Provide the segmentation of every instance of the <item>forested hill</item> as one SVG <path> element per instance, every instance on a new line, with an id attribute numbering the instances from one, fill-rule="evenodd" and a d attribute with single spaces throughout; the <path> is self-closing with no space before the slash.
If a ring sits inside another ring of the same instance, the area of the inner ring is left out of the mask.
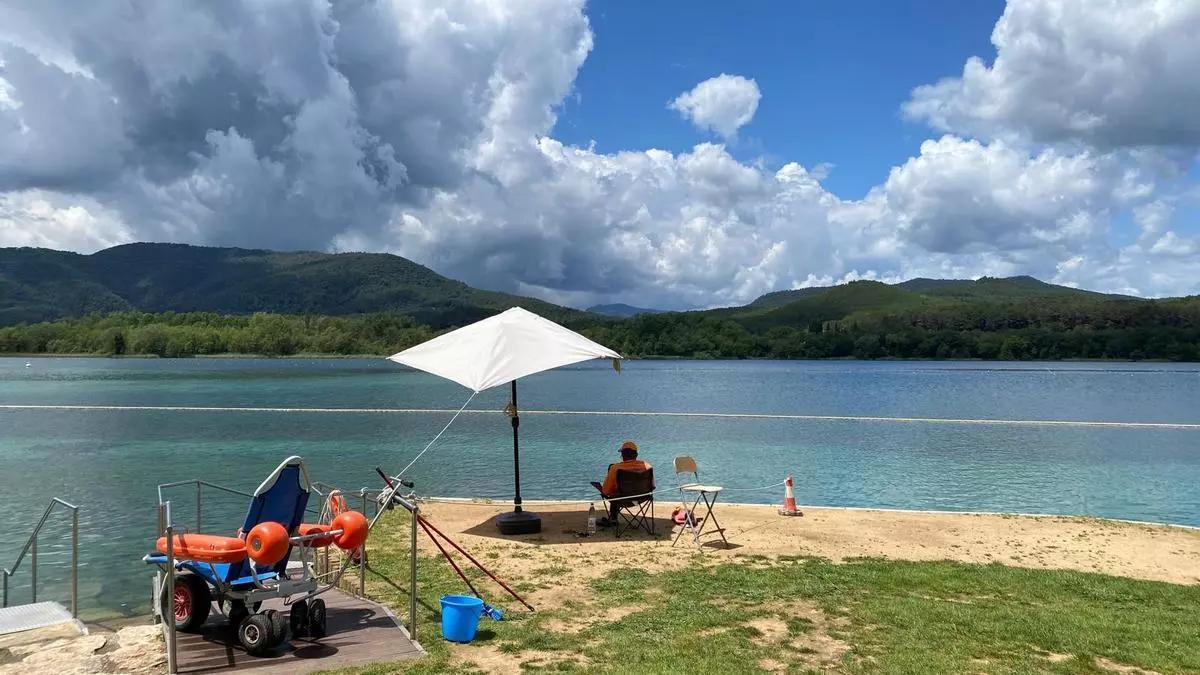
<path id="1" fill-rule="evenodd" d="M 268 251 L 134 243 L 87 256 L 41 249 L 0 249 L 0 327 L 0 353 L 156 354 L 163 356 L 233 353 L 284 355 L 301 353 L 390 354 L 441 332 L 518 305 L 565 324 L 628 356 L 700 358 L 936 358 L 1037 359 L 1092 358 L 1200 360 L 1200 296 L 1153 300 L 1074 289 L 1024 277 L 953 280 L 916 279 L 893 285 L 872 281 L 769 293 L 742 307 L 613 317 L 575 310 L 532 299 L 475 289 L 400 257 L 381 254 L 278 253 Z"/>
<path id="2" fill-rule="evenodd" d="M 637 316 L 591 329 L 590 336 L 625 354 L 692 357 L 1045 359 L 1090 358 L 1200 360 L 1200 296 L 1154 300 L 1103 294 L 1044 283 L 1030 277 L 969 280 L 916 279 L 895 285 L 863 280 L 833 287 L 773 292 L 745 306 L 702 311 Z"/>
<path id="3" fill-rule="evenodd" d="M 89 255 L 34 248 L 0 248 L 0 326 L 119 311 L 168 312 L 207 312 L 238 315 L 259 312 L 286 314 L 349 315 L 377 312 L 395 312 L 435 328 L 464 324 L 517 305 L 559 321 L 583 317 L 584 313 L 534 299 L 472 288 L 399 256 L 384 254 L 350 253 L 282 252 L 169 244 L 138 243 L 114 247 Z"/>

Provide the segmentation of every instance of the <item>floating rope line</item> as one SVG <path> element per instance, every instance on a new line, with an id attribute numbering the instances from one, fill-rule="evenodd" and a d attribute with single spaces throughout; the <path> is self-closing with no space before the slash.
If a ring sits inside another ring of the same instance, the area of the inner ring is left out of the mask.
<path id="1" fill-rule="evenodd" d="M 1045 426 L 1200 430 L 1200 423 L 1088 421 L 1084 420 L 1035 420 L 868 416 L 788 414 L 780 413 L 725 413 L 703 412 L 637 411 L 522 410 L 521 415 L 658 417 L 851 422 L 908 423 L 1013 426 Z M 298 407 L 227 407 L 205 406 L 143 406 L 0 404 L 0 410 L 105 411 L 223 412 L 238 413 L 311 413 L 400 414 L 504 414 L 497 410 L 467 410 L 416 408 L 320 408 Z"/>

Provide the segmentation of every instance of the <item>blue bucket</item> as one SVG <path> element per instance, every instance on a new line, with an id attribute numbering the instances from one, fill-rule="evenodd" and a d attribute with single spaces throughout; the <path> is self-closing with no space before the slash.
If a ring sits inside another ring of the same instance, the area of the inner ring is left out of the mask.
<path id="1" fill-rule="evenodd" d="M 474 596 L 452 595 L 446 595 L 441 598 L 442 630 L 444 639 L 455 642 L 466 643 L 471 642 L 475 637 L 483 608 L 483 600 Z"/>

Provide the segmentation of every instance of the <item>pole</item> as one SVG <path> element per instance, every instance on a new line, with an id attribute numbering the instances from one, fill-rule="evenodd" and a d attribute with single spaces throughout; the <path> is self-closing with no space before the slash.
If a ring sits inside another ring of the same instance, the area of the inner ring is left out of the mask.
<path id="1" fill-rule="evenodd" d="M 32 579 L 31 584 L 32 602 L 37 603 L 37 583 L 38 561 L 38 546 L 37 533 L 35 529 L 32 543 L 31 558 L 31 575 Z"/>
<path id="2" fill-rule="evenodd" d="M 419 516 L 421 520 L 422 524 L 431 529 L 440 536 L 455 549 L 466 557 L 469 561 L 486 574 L 499 585 L 515 599 L 532 611 L 535 611 L 533 607 L 494 574 L 475 559 L 472 555 L 446 535 L 438 528 L 423 517 Z"/>
<path id="3" fill-rule="evenodd" d="M 366 551 L 365 542 L 358 548 L 359 562 L 359 570 L 358 575 L 359 587 L 358 594 L 360 598 L 365 598 Z M 362 512 L 365 518 L 367 511 L 367 495 L 364 487 L 361 492 L 362 502 Z"/>
<path id="4" fill-rule="evenodd" d="M 78 507 L 72 511 L 72 598 L 71 605 L 73 618 L 78 618 L 78 601 L 79 553 L 78 549 L 79 529 L 79 524 Z"/>
<path id="5" fill-rule="evenodd" d="M 163 618 L 167 631 L 167 641 L 168 673 L 172 675 L 178 672 L 175 615 L 175 595 L 174 590 L 175 578 L 174 529 L 172 522 L 171 504 L 169 500 L 162 505 L 162 514 L 166 527 L 165 531 L 166 543 L 167 568 L 166 581 L 163 592 L 167 594 L 165 605 L 166 614 Z"/>
<path id="6" fill-rule="evenodd" d="M 417 564 L 418 510 L 415 502 L 410 513 L 411 519 L 410 581 L 410 601 L 409 605 L 410 623 L 409 627 L 410 639 L 416 641 L 417 591 Z"/>
<path id="7" fill-rule="evenodd" d="M 519 436 L 518 432 L 519 424 L 519 414 L 517 406 L 517 383 L 514 379 L 511 383 L 511 405 L 512 413 L 511 422 L 513 438 L 514 476 L 515 488 L 514 511 L 518 512 L 522 511 L 522 501 L 520 489 L 519 446 Z"/>

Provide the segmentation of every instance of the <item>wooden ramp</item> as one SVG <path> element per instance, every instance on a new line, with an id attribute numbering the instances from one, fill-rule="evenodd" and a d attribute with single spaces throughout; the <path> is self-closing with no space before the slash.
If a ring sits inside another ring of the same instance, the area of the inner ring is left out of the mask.
<path id="1" fill-rule="evenodd" d="M 215 613 L 200 633 L 177 633 L 178 672 L 183 673 L 205 673 L 239 671 L 298 674 L 351 666 L 418 658 L 425 653 L 413 643 L 394 616 L 382 605 L 350 596 L 335 589 L 320 596 L 326 601 L 328 636 L 319 640 L 300 638 L 286 642 L 267 655 L 259 657 L 249 656 L 239 645 L 234 631 Z M 265 602 L 262 609 L 284 609 L 280 600 Z"/>

